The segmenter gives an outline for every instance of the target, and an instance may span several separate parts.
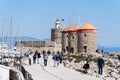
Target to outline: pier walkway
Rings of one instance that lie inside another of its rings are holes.
[[[41,63],[40,61],[40,64],[32,64],[31,67],[28,63],[28,59],[24,60],[23,61],[23,65],[26,70],[31,74],[33,79],[36,80],[101,80],[101,79],[91,76],[84,74],[81,73],[69,68],[64,67],[63,64],[61,64],[57,67],[52,66],[54,65],[53,59],[52,61],[52,56],[49,56],[48,62],[48,66],[44,67],[43,64],[43,58],[40,59]]]

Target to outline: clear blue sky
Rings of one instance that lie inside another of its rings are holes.
[[[81,25],[88,21],[89,22],[98,29],[98,44],[108,46],[120,46],[120,36],[119,38],[120,32],[120,0],[0,0],[0,30],[1,30],[3,22],[3,17],[5,17],[5,23],[9,20],[11,16],[13,17],[13,21],[14,35],[16,35],[17,29],[19,26],[19,33],[23,36],[29,36],[41,39],[41,40],[45,38],[50,38],[51,34],[51,28],[54,28],[55,26],[55,20],[58,19],[60,20],[65,19],[64,24],[66,26],[73,24],[78,24],[78,20],[80,25]],[[7,25],[5,24],[4,28],[4,32],[6,30],[7,32]]]

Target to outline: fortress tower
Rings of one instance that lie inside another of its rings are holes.
[[[77,53],[77,39],[76,30],[80,28],[76,25],[77,26],[69,27],[68,30],[68,52],[71,53]]]
[[[60,27],[60,21],[58,20],[56,20],[55,24],[55,28],[51,29],[51,41],[55,41],[57,44],[61,44],[61,38],[62,34],[61,31],[62,29]]]
[[[83,25],[80,29],[77,30],[77,34],[78,40],[77,39],[78,47],[78,52],[92,53],[95,53],[97,48],[97,29],[91,25],[91,24],[87,22],[87,23]]]
[[[62,36],[61,41],[62,39],[61,43],[62,41],[62,51],[64,52],[68,51],[68,35],[67,28],[66,28],[65,29],[64,28],[62,32]]]
[[[68,27],[63,29],[61,28],[60,27],[60,21],[58,20],[56,20],[55,24],[55,28],[51,29],[51,41],[57,42],[56,43],[56,49],[58,45],[58,47],[62,49],[59,50],[65,52],[67,51],[69,53],[95,53],[97,48],[97,29],[94,27],[89,23],[88,22],[84,24],[84,25],[80,27],[76,25],[74,26],[68,26]],[[60,47],[59,45],[60,43]]]
[[[77,53],[77,39],[76,30],[80,28],[76,25],[77,26],[70,26],[63,30],[62,33],[62,51],[65,51],[63,50],[68,51],[68,53]]]

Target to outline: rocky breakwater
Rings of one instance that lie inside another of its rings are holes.
[[[97,77],[98,77],[104,80],[120,80],[120,53],[113,53],[107,54],[91,53],[80,53],[82,54],[71,55],[73,54],[69,55],[65,55],[63,61],[65,67],[71,68],[78,71],[82,72],[82,73]],[[104,58],[105,64],[103,69],[103,73],[102,75],[98,74],[98,68],[97,61],[99,56],[102,56],[103,60]],[[87,71],[83,68],[83,66],[86,62],[86,60],[88,60],[90,67]]]

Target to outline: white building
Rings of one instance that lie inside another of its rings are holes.
[[[0,65],[0,80],[9,80],[9,75],[10,73],[9,72],[10,68],[6,66]]]

